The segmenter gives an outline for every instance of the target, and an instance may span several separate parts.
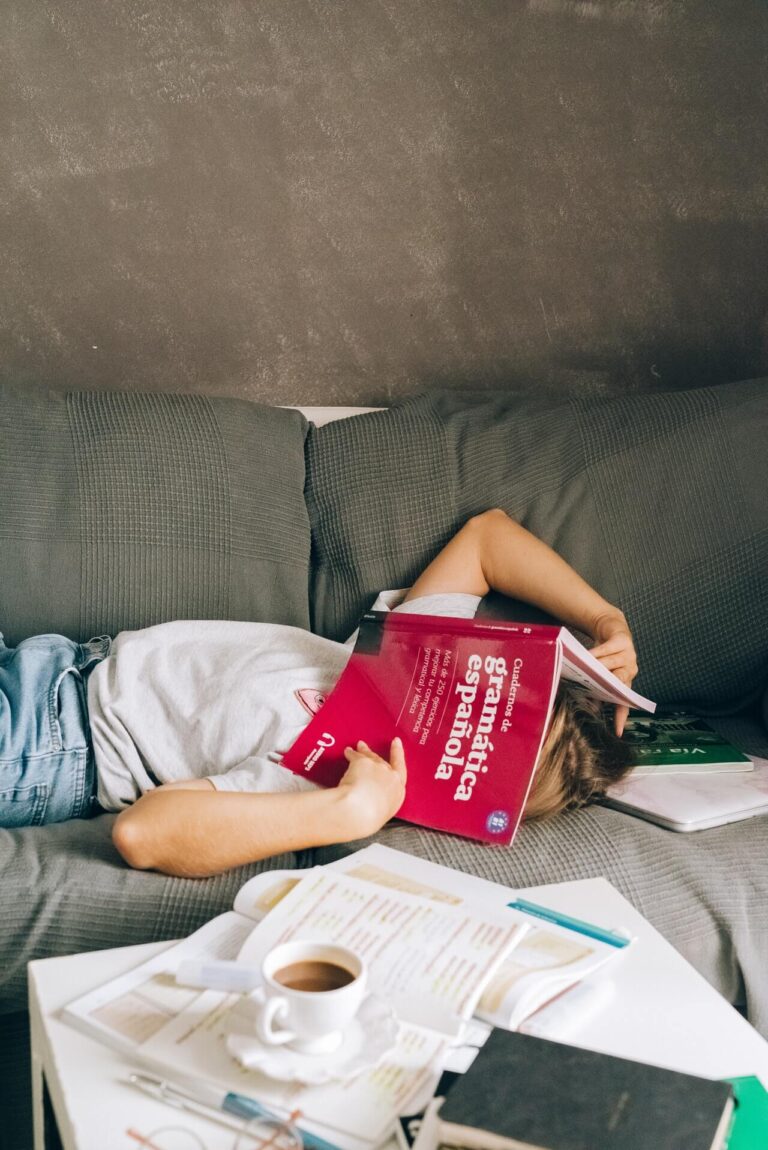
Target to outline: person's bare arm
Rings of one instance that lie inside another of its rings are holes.
[[[608,602],[553,550],[500,510],[494,509],[470,519],[418,578],[407,594],[406,600],[439,593],[462,592],[483,596],[492,589],[539,607],[564,623],[589,635],[597,642],[591,652],[629,686],[637,672],[637,662],[630,629],[621,610]],[[621,734],[627,714],[626,708],[616,708],[616,730]]]
[[[168,784],[149,792],[119,814],[113,826],[113,842],[129,866],[189,877],[206,876],[287,851],[348,841],[374,834],[399,809],[404,797],[406,770],[401,742],[394,740],[389,764],[361,743],[345,752],[350,765],[337,788],[274,794],[219,792],[205,779]]]

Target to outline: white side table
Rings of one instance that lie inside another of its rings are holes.
[[[518,892],[555,909],[607,926],[625,926],[638,936],[637,944],[609,971],[616,988],[615,1004],[586,1025],[568,1041],[585,1047],[714,1078],[756,1074],[768,1088],[768,1044],[754,1030],[605,879],[592,879],[540,887]],[[136,1150],[137,1143],[124,1133],[130,1126],[145,1134],[164,1125],[179,1123],[200,1133],[208,1150],[232,1150],[234,1134],[216,1123],[174,1110],[141,1094],[125,1082],[132,1066],[124,1057],[69,1027],[57,1016],[61,1008],[73,999],[141,963],[170,943],[160,943],[37,961],[29,965],[35,1150],[45,1150],[44,1084],[48,1090],[64,1150]]]

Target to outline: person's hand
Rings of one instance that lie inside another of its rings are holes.
[[[631,685],[638,671],[637,659],[631,632],[623,613],[614,611],[600,616],[593,625],[592,634],[597,644],[590,651],[606,668],[610,670],[627,686]],[[615,710],[614,725],[616,734],[620,736],[623,732],[629,711],[627,706],[617,706]]]
[[[359,838],[372,834],[397,813],[405,798],[406,768],[402,740],[395,738],[391,745],[389,762],[374,752],[361,739],[355,748],[347,747],[344,752],[349,765],[338,785],[344,796],[351,822],[350,838]]]

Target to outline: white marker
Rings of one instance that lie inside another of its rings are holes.
[[[257,967],[236,961],[214,960],[185,960],[180,963],[175,975],[178,984],[201,989],[210,989],[230,993],[249,993],[262,983],[261,971]]]

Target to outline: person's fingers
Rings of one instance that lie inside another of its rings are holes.
[[[617,635],[606,640],[592,647],[591,652],[596,658],[602,655],[614,653],[627,647],[627,639],[625,635]]]
[[[405,755],[402,741],[399,737],[395,737],[392,741],[390,751],[390,765],[399,773],[404,774],[406,770]]]
[[[352,755],[361,755],[369,757],[377,757],[371,750],[367,743],[362,740],[358,740],[354,747],[352,746],[347,746],[344,751],[344,753],[348,758]]]
[[[622,654],[626,656],[634,657],[635,653],[633,644],[625,639],[621,640],[616,639],[592,648],[590,653],[596,658],[601,660],[607,657],[614,656],[618,654]]]
[[[361,756],[369,760],[395,769],[397,773],[405,775],[406,771],[405,755],[402,741],[398,736],[392,740],[389,761],[376,753],[362,740],[358,740],[355,747],[347,746],[343,752],[346,759],[351,762],[356,757]]]
[[[369,745],[363,740],[358,740],[354,747],[351,746],[345,747],[344,754],[348,761],[352,761],[353,758],[363,758],[373,762],[389,766],[388,761],[371,749]]]
[[[631,684],[632,680],[637,673],[637,665],[634,661],[630,662],[625,658],[615,656],[601,661],[602,665],[611,672],[628,685]]]
[[[637,673],[637,665],[630,667],[618,668],[613,673],[618,679],[628,687],[631,687],[634,679]]]
[[[367,745],[360,739],[355,746],[347,746],[344,750],[345,757],[350,761],[353,756],[376,757]]]
[[[612,671],[616,671],[616,669],[626,665],[627,661],[626,653],[617,653],[601,656],[599,660],[603,666]]]
[[[623,706],[616,706],[614,716],[614,726],[615,732],[620,738],[623,733],[624,729],[629,713],[629,707],[621,705]]]

